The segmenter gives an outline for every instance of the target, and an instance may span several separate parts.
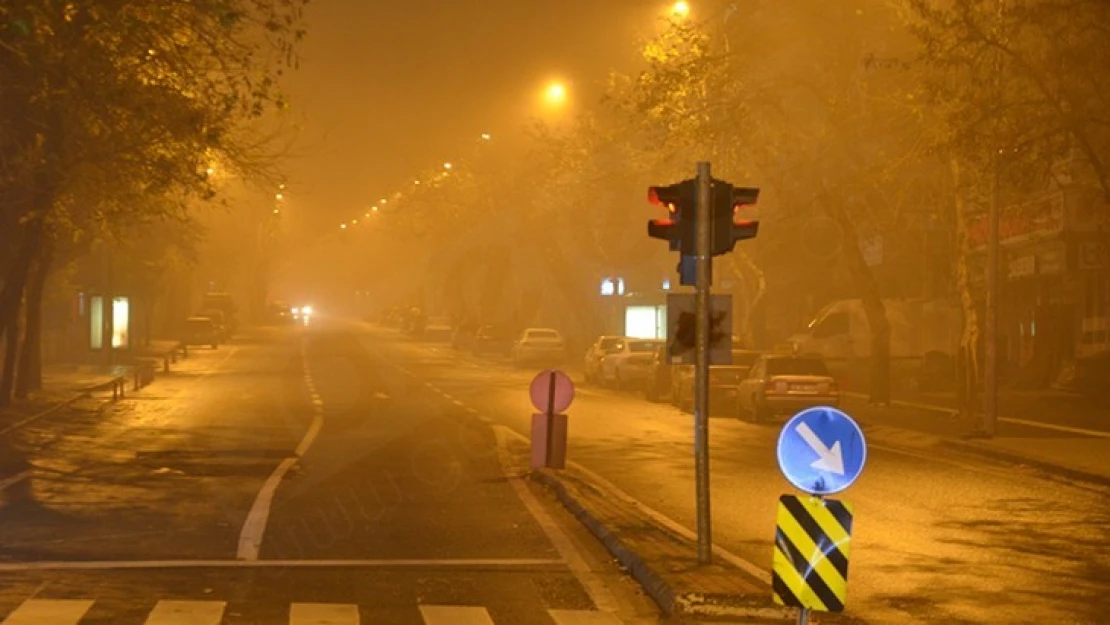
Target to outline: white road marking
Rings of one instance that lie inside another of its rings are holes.
[[[600,610],[608,612],[616,612],[618,608],[617,603],[606,584],[591,569],[574,544],[536,499],[519,477],[509,477],[511,466],[507,444],[506,432],[512,432],[506,426],[494,426],[498,449],[498,456],[503,473],[507,476],[510,484],[526,508],[536,521],[589,595],[595,606]]]
[[[465,405],[463,401],[457,399],[453,399],[453,404],[460,407],[466,406]]]
[[[358,559],[320,560],[229,560],[75,561],[0,562],[0,572],[14,572],[60,570],[134,570],[157,569],[230,569],[279,568],[365,568],[398,569],[408,568],[449,569],[453,568],[474,569],[545,569],[549,568],[566,569],[566,561],[559,559],[378,559],[362,560]]]
[[[622,625],[622,621],[612,614],[605,612],[578,610],[556,610],[552,609],[547,611],[557,625]]]
[[[144,625],[220,625],[227,603],[218,601],[159,601],[146,620]]]
[[[384,400],[388,400],[389,396],[386,394],[382,392],[377,392],[373,395],[375,399]]]
[[[298,460],[305,455],[317,437],[323,425],[323,417],[322,410],[314,410],[312,422],[294,452],[295,456],[283,460],[274,470],[263,485],[255,499],[241,530],[238,543],[237,557],[246,560],[257,560],[266,528],[274,495],[285,476]],[[301,344],[301,354],[303,365],[307,374],[311,376],[304,342]],[[315,404],[319,398],[314,398]],[[317,406],[323,406],[321,401]]]
[[[648,517],[686,539],[696,541],[698,535],[686,527],[634,498],[604,478],[574,461],[568,461],[567,465],[581,472],[598,485],[610,491],[610,493],[628,504],[636,507]],[[713,553],[767,585],[771,583],[771,572],[717,545],[712,545]],[[529,438],[510,428],[499,426],[498,430],[530,444]]]
[[[426,625],[495,625],[488,612],[484,607],[458,606],[420,606],[421,615]]]
[[[996,419],[1000,422],[1011,423],[1030,427],[1102,438],[1110,438],[1110,432],[1065,426],[1037,421],[1000,416]],[[900,400],[893,400],[889,403],[893,405],[946,414],[950,416],[958,415],[959,411],[955,409],[917,402]],[[870,397],[865,394],[844,391],[843,395],[866,401]]]
[[[11,614],[3,621],[3,625],[77,625],[83,617],[91,608],[94,602],[90,600],[64,600],[30,599],[25,601]]]
[[[352,604],[302,603],[292,603],[290,610],[290,625],[358,625],[360,621],[358,605]]]
[[[1022,419],[999,417],[999,421],[1039,428],[1063,432],[1110,439],[1110,432],[1050,424]]]
[[[472,414],[476,414],[480,411],[477,409],[472,407],[468,407],[467,406],[466,411]]]

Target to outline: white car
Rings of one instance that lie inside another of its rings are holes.
[[[599,376],[602,383],[622,388],[628,388],[645,380],[649,372],[655,351],[664,341],[657,339],[646,339],[624,338],[610,348],[601,361],[600,365]]]
[[[600,370],[601,362],[610,349],[622,341],[623,337],[611,335],[601,335],[595,342],[586,352],[584,359],[584,376],[587,383],[597,383],[601,381],[600,376]]]
[[[566,353],[565,342],[558,331],[550,328],[530,328],[524,330],[513,346],[511,354],[513,363],[518,366],[533,362],[551,364],[558,364],[565,360]]]

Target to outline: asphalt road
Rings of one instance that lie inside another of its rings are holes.
[[[60,411],[0,436],[7,462],[0,523],[0,623],[55,625],[82,623],[214,624],[221,623],[368,623],[450,625],[626,625],[658,622],[656,611],[631,580],[612,565],[596,541],[543,490],[524,478],[527,447],[506,430],[435,392],[380,351],[378,342],[360,330],[327,325],[254,331],[217,351],[198,350],[179,370],[123,402],[97,412]]]
[[[1110,607],[1110,490],[1048,477],[1031,470],[960,455],[872,446],[862,478],[840,497],[855,505],[855,523],[850,570],[847,613],[874,623],[931,623],[954,625],[969,623],[1104,623]],[[669,406],[648,403],[632,395],[594,388],[582,388],[570,410],[571,458],[621,488],[629,495],[690,529],[694,527],[692,417]],[[764,570],[770,568],[777,496],[793,491],[777,470],[774,447],[780,425],[755,425],[719,417],[711,422],[713,524],[716,542]],[[362,342],[385,359],[402,367],[452,400],[526,435],[532,408],[525,390],[534,373],[460,355],[447,347],[414,342],[389,331],[361,325]]]

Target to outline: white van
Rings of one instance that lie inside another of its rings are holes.
[[[913,376],[926,386],[945,382],[952,373],[962,331],[962,314],[959,308],[946,302],[919,300],[890,300],[882,300],[891,329],[890,341],[892,370],[898,377]],[[871,357],[871,331],[861,299],[835,300],[819,312],[803,332],[788,338],[789,347],[796,353],[821,355],[832,371],[843,372]]]

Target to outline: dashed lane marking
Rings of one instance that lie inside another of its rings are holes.
[[[390,397],[386,394],[382,392],[377,392],[372,396],[376,399],[383,400],[388,400],[389,398]]]
[[[453,399],[453,403],[457,406],[461,407],[465,406],[465,403],[457,399]]]

